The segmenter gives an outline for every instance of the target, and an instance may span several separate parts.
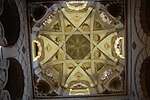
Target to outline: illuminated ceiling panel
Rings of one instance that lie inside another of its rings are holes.
[[[115,2],[109,1],[105,2],[103,1],[99,2],[87,1],[72,1],[68,2],[62,1],[57,3],[44,3],[40,6],[37,4],[31,4],[31,14],[32,20],[30,25],[32,29],[31,33],[32,39],[32,45],[33,63],[32,67],[33,71],[33,86],[34,94],[35,98],[41,97],[46,98],[53,96],[57,96],[84,95],[97,95],[95,96],[109,95],[114,94],[112,95],[125,94],[126,92],[126,73],[125,54],[125,50],[124,46],[125,42],[124,35],[125,37],[124,18],[124,2]],[[37,20],[35,11],[41,7],[45,7],[45,11],[38,20]],[[112,16],[113,11],[109,9],[114,4],[120,7],[118,11],[118,16]]]

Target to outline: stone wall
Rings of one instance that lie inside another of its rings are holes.
[[[1,97],[0,95],[0,100],[11,100],[11,98],[15,100],[17,99],[30,100],[31,100],[32,96],[32,91],[31,74],[29,56],[29,48],[27,24],[27,20],[26,5],[25,0],[4,0],[0,1],[0,18],[1,24],[0,30],[1,28],[0,37],[1,35],[0,44],[0,91]],[[8,7],[9,4],[12,8],[12,11],[10,8],[8,12],[5,8]],[[17,82],[15,83],[16,82],[11,81],[11,83],[7,82],[9,78],[15,78],[10,80],[13,80]],[[8,83],[12,85],[13,86],[16,84],[16,86],[16,87],[10,87],[7,86]],[[13,14],[13,10],[15,13],[14,7],[17,8],[16,15],[14,12]],[[21,90],[19,91],[24,93],[22,94],[17,94],[17,91],[18,91]],[[10,95],[12,91],[15,92],[12,96]],[[22,85],[24,87],[23,90],[21,89]],[[18,81],[22,78],[22,82]],[[10,91],[10,89],[8,88],[15,89]],[[3,24],[8,24],[8,28],[7,26]],[[9,40],[7,40],[6,36],[6,34]],[[19,26],[14,25],[16,24],[19,24]],[[14,63],[9,63],[9,62],[13,62]],[[13,67],[14,68],[9,68],[9,67]],[[21,74],[23,75],[21,78]],[[13,21],[14,19],[15,21],[15,22]],[[19,86],[17,86],[17,85],[21,85]],[[16,88],[17,88],[19,89],[17,90]],[[9,32],[11,33],[6,33]],[[13,76],[8,76],[11,75]],[[12,20],[11,18],[12,16]],[[20,72],[19,70],[20,68]],[[8,72],[9,70],[9,74]]]

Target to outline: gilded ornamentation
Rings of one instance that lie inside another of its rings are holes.
[[[66,32],[70,32],[73,28],[73,26],[69,24],[66,26]]]
[[[78,71],[75,75],[75,77],[79,80],[84,76],[79,72]]]
[[[67,64],[67,65],[69,69],[73,69],[74,67],[75,66],[71,63]]]
[[[94,54],[94,59],[98,59],[101,55],[102,54],[98,51],[95,51]]]
[[[85,31],[89,31],[90,29],[89,25],[86,23],[85,22],[82,26],[82,30]]]
[[[68,40],[66,43],[66,49],[68,54],[74,59],[83,59],[90,51],[90,43],[88,39],[82,35],[72,35]]]
[[[46,22],[49,24],[43,28],[40,28],[40,33],[36,36],[43,41],[43,45],[41,42],[41,48],[44,50],[41,53],[45,54],[44,59],[37,61],[42,71],[38,73],[42,73],[38,79],[39,81],[41,77],[45,79],[49,84],[53,84],[55,88],[49,91],[53,91],[51,95],[57,95],[65,93],[64,95],[79,95],[81,94],[86,95],[91,93],[94,94],[105,93],[106,90],[110,92],[113,86],[109,85],[112,79],[117,76],[118,77],[123,70],[120,70],[125,64],[121,62],[119,57],[116,57],[112,51],[116,46],[120,51],[120,46],[125,47],[124,46],[123,42],[118,42],[116,39],[116,44],[120,45],[119,47],[112,42],[114,37],[120,37],[115,26],[113,24],[117,21],[121,23],[118,19],[114,19],[106,10],[104,6],[99,7],[97,3],[95,7],[89,6],[83,7],[84,3],[79,3],[83,1],[73,1],[75,2],[69,1],[71,2],[65,2],[67,5],[67,7],[58,7],[62,5],[57,4],[52,6],[53,7],[60,10],[55,10],[55,16],[53,16],[52,20],[43,20],[48,19],[50,14],[45,15],[46,18],[42,19],[41,18],[42,22]],[[79,84],[86,81],[87,82],[86,86]],[[39,25],[40,22],[36,22],[35,26]],[[47,9],[51,12],[51,7]],[[39,70],[32,68],[38,72]],[[79,89],[83,87],[85,89]],[[120,92],[124,91],[122,89]],[[87,1],[87,3],[91,1]],[[124,50],[121,51],[124,52]],[[74,82],[74,84],[71,83]]]
[[[82,65],[85,70],[87,70],[91,68],[91,66],[90,62],[84,62],[83,65]]]
[[[73,19],[76,21],[78,21],[82,18],[79,14],[75,14],[73,17]]]
[[[96,42],[99,42],[100,40],[100,36],[98,34],[94,34],[93,36],[93,40]]]

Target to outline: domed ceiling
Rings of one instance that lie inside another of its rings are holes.
[[[124,35],[125,37],[124,6],[124,2],[119,1],[115,2],[107,1],[108,2],[100,1],[102,2],[86,1],[70,1],[68,2],[62,1],[54,3],[32,4],[30,6],[30,18],[31,22],[30,24],[31,28],[32,48],[32,56],[33,62],[32,66],[33,72],[33,87],[35,97],[46,97],[56,96],[89,95],[95,95],[97,96],[114,94],[113,95],[123,94],[126,93],[126,74],[125,51],[125,42]],[[41,13],[40,18],[37,13],[38,9],[42,9],[40,13]],[[112,13],[116,8],[117,12],[114,17]],[[116,6],[113,5],[117,5],[117,9]],[[35,16],[38,15],[38,17]]]

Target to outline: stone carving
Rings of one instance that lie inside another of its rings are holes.
[[[75,77],[79,80],[84,76],[79,72],[78,71],[75,75]]]
[[[51,89],[49,90],[41,90],[42,85],[36,84],[36,90],[39,94],[36,96],[44,96],[44,95],[48,96],[64,94],[65,95],[69,95],[69,90],[71,91],[70,95],[80,94],[74,92],[78,92],[78,88],[84,86],[78,85],[72,88],[70,86],[71,82],[75,82],[76,85],[80,81],[85,81],[90,85],[87,85],[85,90],[88,89],[84,95],[89,94],[95,91],[94,94],[105,93],[106,91],[110,92],[113,86],[109,86],[110,81],[117,76],[124,77],[120,75],[121,71],[119,69],[120,67],[126,65],[122,62],[118,62],[120,61],[116,56],[114,57],[112,53],[114,45],[113,41],[113,37],[117,36],[119,37],[118,31],[114,24],[117,21],[121,23],[118,19],[114,19],[106,10],[107,10],[103,5],[102,8],[97,7],[98,5],[94,8],[91,6],[86,8],[88,9],[82,11],[74,10],[68,10],[63,6],[60,10],[56,11],[55,16],[53,16],[53,20],[50,20],[46,28],[39,28],[41,33],[37,34],[37,38],[43,39],[44,43],[43,42],[42,49],[44,45],[43,55],[45,52],[45,56],[43,61],[37,61],[40,67],[39,69],[33,68],[35,70],[40,74],[35,73],[38,77],[36,81],[43,78],[50,85]],[[36,25],[45,21],[48,22],[46,20],[51,12],[44,16],[47,18],[41,19],[41,22],[37,22]],[[41,91],[45,91],[47,92],[41,95]],[[124,92],[123,88],[119,91]],[[70,90],[76,88],[76,90]],[[46,88],[45,85],[42,86]],[[118,66],[114,65],[118,64]],[[80,91],[81,92],[82,88]]]
[[[5,90],[3,92],[3,90],[6,85],[8,78],[8,73],[9,61],[5,59],[6,60],[2,60],[0,63],[0,91],[1,95],[0,99],[3,100],[11,100],[10,97],[9,92]],[[1,92],[1,90],[2,90],[2,91]]]
[[[4,36],[4,29],[2,23],[0,21],[0,46],[2,46],[6,45],[7,42]]]
[[[72,35],[68,40],[66,44],[66,49],[68,54],[74,59],[83,59],[90,51],[90,43],[88,39],[85,39],[87,38],[82,35]]]
[[[90,62],[84,62],[82,66],[84,69],[85,70],[87,70],[91,68],[91,66]]]
[[[67,65],[69,69],[73,69],[74,67],[75,66],[71,63],[68,63]]]
[[[86,23],[85,22],[82,26],[82,30],[85,31],[89,31],[90,29],[89,25]]]
[[[73,28],[73,26],[69,24],[66,26],[66,32],[70,32]]]
[[[101,55],[102,54],[98,51],[95,51],[94,54],[94,59],[98,59]]]
[[[7,82],[8,77],[8,73],[9,61],[8,60],[4,60],[0,62],[0,89],[3,89],[5,86]]]
[[[59,23],[58,23],[54,25],[52,29],[56,31],[60,31],[60,27]]]
[[[1,94],[0,100],[11,100],[11,98],[9,92],[7,90],[3,90]]]
[[[100,40],[100,36],[98,34],[94,34],[93,36],[93,40],[96,42],[99,42]]]

